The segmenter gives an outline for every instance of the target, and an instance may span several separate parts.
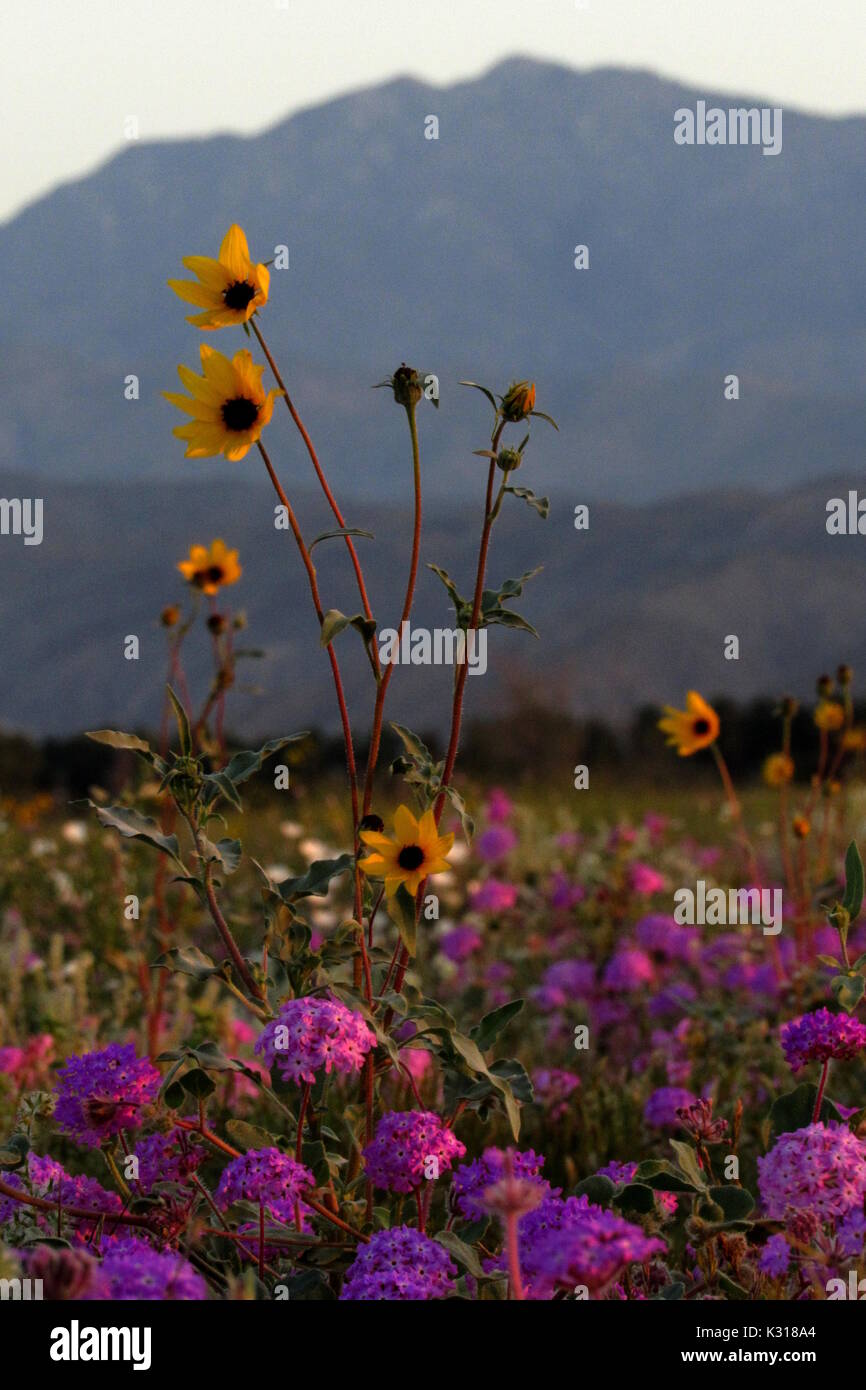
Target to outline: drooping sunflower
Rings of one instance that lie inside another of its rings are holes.
[[[231,461],[241,460],[260,436],[263,428],[271,419],[274,398],[283,392],[275,390],[266,393],[261,382],[264,366],[254,364],[249,350],[240,350],[231,360],[202,342],[200,349],[201,362],[204,375],[200,377],[183,365],[178,366],[178,375],[191,394],[162,392],[166,399],[193,418],[191,422],[173,429],[175,436],[187,442],[186,458],[211,457],[222,453]]]
[[[394,835],[390,836],[374,830],[361,831],[360,838],[372,852],[359,862],[359,867],[370,876],[384,879],[386,895],[392,898],[402,884],[413,896],[426,876],[446,870],[449,866],[446,857],[454,841],[453,833],[440,836],[432,809],[427,811],[418,820],[407,806],[401,805],[393,816]]]
[[[266,265],[252,263],[245,234],[239,225],[233,224],[223,239],[217,259],[203,256],[183,257],[183,264],[198,277],[198,282],[170,279],[167,283],[180,298],[205,311],[188,317],[188,321],[205,331],[246,322],[256,310],[267,302],[269,287],[269,271]]]
[[[222,539],[218,538],[212,541],[209,548],[202,545],[191,545],[188,559],[179,563],[177,567],[189,583],[207,595],[215,595],[220,588],[237,582],[243,572],[238,560],[238,549],[229,550]]]
[[[713,744],[719,734],[720,722],[716,712],[696,691],[688,691],[686,699],[686,710],[682,711],[665,705],[664,716],[658,723],[658,728],[666,734],[668,745],[676,747],[680,756],[689,756]]]

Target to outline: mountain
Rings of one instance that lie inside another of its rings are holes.
[[[724,108],[760,102],[691,90],[640,71],[585,71],[515,58],[472,81],[440,89],[406,78],[328,102],[253,136],[133,143],[93,174],[58,188],[0,227],[5,309],[0,330],[0,469],[53,480],[164,481],[183,472],[229,479],[235,468],[184,463],[169,430],[177,418],[158,391],[173,387],[176,362],[195,362],[200,337],[165,284],[190,252],[214,253],[229,222],[240,220],[259,256],[288,245],[290,269],[275,272],[263,325],[336,485],[386,500],[403,494],[406,444],[391,404],[368,388],[405,360],[440,376],[443,409],[428,427],[428,496],[445,499],[462,483],[488,426],[482,398],[455,386],[466,375],[502,390],[514,375],[537,379],[540,406],[558,418],[562,433],[534,431],[540,488],[634,503],[722,487],[782,488],[856,467],[863,431],[861,393],[866,373],[866,236],[861,210],[866,171],[866,119],[825,119],[786,109],[781,155],[767,159],[756,147],[675,145],[674,111],[703,99]],[[280,422],[280,446],[304,479],[302,451]],[[740,400],[723,399],[723,378],[732,371],[740,377]],[[139,376],[141,399],[124,400],[124,377]],[[589,246],[590,269],[574,270],[577,244]],[[246,341],[234,330],[217,339],[223,351]],[[429,115],[439,118],[439,139],[424,138]]]
[[[571,497],[555,497],[546,523],[512,499],[494,531],[488,574],[494,583],[545,564],[514,605],[537,627],[541,639],[496,627],[489,631],[487,672],[466,682],[469,717],[501,711],[516,680],[534,685],[555,708],[617,721],[641,703],[678,702],[691,686],[743,699],[758,694],[810,694],[815,675],[844,661],[866,670],[866,632],[851,616],[861,610],[865,539],[826,534],[827,499],[847,495],[847,479],[817,482],[785,495],[737,491],[706,493],[640,506],[591,500],[588,531],[575,531]],[[44,544],[25,548],[21,537],[0,538],[0,626],[3,672],[0,718],[7,727],[62,734],[94,727],[156,726],[167,665],[159,610],[182,597],[183,582],[173,569],[192,540],[223,534],[239,549],[244,575],[226,594],[233,607],[246,609],[250,625],[239,641],[265,650],[266,658],[239,666],[240,683],[261,688],[232,692],[230,725],[243,733],[279,734],[314,725],[335,729],[333,694],[301,566],[289,534],[274,528],[272,493],[255,477],[210,486],[205,469],[198,480],[104,486],[97,482],[51,483],[44,496]],[[453,505],[435,501],[426,506],[416,626],[451,626],[452,614],[444,590],[426,566],[431,560],[448,570],[464,593],[471,587],[483,506],[481,473]],[[396,624],[409,561],[409,508],[366,498],[346,502],[347,521],[375,532],[376,541],[358,540],[368,573],[372,609],[382,627]],[[391,684],[388,715],[419,729],[442,728],[448,720],[450,671],[439,667],[398,667]],[[315,550],[324,603],[352,614],[358,608],[343,543],[331,540]],[[349,704],[360,734],[369,726],[370,676],[358,638],[349,630],[338,638]],[[319,497],[302,490],[295,499],[307,536],[329,528]],[[207,644],[190,646],[187,673],[202,697],[209,670]],[[27,477],[0,476],[0,496],[20,496]],[[123,639],[133,633],[140,638],[140,660],[124,659]],[[724,640],[733,633],[741,640],[739,661],[724,660]]]

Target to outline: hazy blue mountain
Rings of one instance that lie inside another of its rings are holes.
[[[768,159],[755,147],[680,147],[673,141],[674,111],[704,98],[725,107],[752,101],[692,91],[637,71],[586,72],[515,58],[472,81],[442,89],[402,79],[303,112],[257,136],[135,143],[88,177],[62,186],[0,228],[5,303],[1,329],[0,468],[71,478],[168,478],[183,466],[169,430],[177,417],[157,393],[173,384],[177,360],[195,361],[200,335],[183,321],[184,308],[164,285],[187,252],[213,253],[229,221],[241,220],[262,257],[285,242],[291,269],[275,273],[266,329],[337,484],[391,498],[405,483],[405,445],[392,406],[369,388],[405,359],[441,375],[443,409],[428,431],[428,493],[445,497],[462,479],[486,426],[481,400],[454,384],[467,374],[502,389],[513,374],[537,378],[540,404],[561,420],[562,436],[545,438],[537,466],[541,485],[633,501],[723,485],[784,486],[854,466],[863,432],[859,391],[866,375],[866,243],[862,210],[866,178],[866,119],[831,120],[785,111],[782,155]],[[741,378],[741,401],[723,401],[722,379],[730,371]],[[140,375],[142,400],[123,401],[123,376]],[[573,247],[590,247],[590,270],[573,269]],[[423,138],[427,115],[440,119],[439,140]],[[235,331],[218,345],[244,341]]]
[[[808,697],[816,674],[845,660],[866,670],[866,630],[851,618],[862,610],[866,538],[828,535],[825,528],[827,498],[847,494],[847,480],[824,481],[785,495],[748,492],[704,493],[640,507],[593,501],[588,532],[574,531],[571,498],[555,498],[547,523],[516,502],[504,512],[492,546],[488,575],[495,583],[544,563],[516,605],[538,627],[540,642],[524,633],[490,629],[487,673],[468,679],[468,709],[481,715],[501,708],[515,679],[538,689],[554,707],[619,719],[641,703],[678,701],[691,685],[741,698],[789,691]],[[239,547],[245,574],[227,596],[248,612],[249,628],[240,640],[266,650],[267,658],[242,665],[241,683],[258,683],[260,693],[236,692],[231,701],[235,728],[273,734],[317,723],[333,728],[333,697],[302,570],[290,536],[274,529],[271,491],[259,480],[238,480],[213,490],[204,471],[198,481],[112,486],[50,482],[44,491],[45,537],[42,546],[25,547],[20,537],[0,538],[0,627],[3,671],[0,719],[7,726],[60,733],[101,726],[155,725],[165,674],[165,644],[157,617],[163,605],[182,597],[183,581],[172,569],[191,541],[223,534]],[[357,542],[368,563],[372,606],[381,627],[396,623],[408,559],[408,510],[368,499],[346,504],[349,523],[373,530],[377,539]],[[472,586],[484,480],[477,477],[457,526],[449,503],[431,503],[427,509],[421,558],[447,568],[465,593]],[[389,691],[390,715],[418,728],[442,727],[448,710],[450,672],[444,668],[399,667]],[[350,613],[358,609],[343,543],[329,540],[315,551],[324,602]],[[339,639],[349,702],[360,731],[369,725],[370,675],[356,634],[347,631]],[[438,579],[422,567],[415,622],[428,627],[452,625],[452,612]],[[308,537],[329,526],[319,498],[303,490],[296,501]],[[208,669],[207,645],[190,648],[189,673],[202,692]],[[123,638],[133,632],[141,639],[140,661],[123,659]],[[19,496],[26,478],[0,477],[0,496]],[[740,661],[723,660],[724,637],[740,636]]]

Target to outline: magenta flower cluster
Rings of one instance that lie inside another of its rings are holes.
[[[360,1247],[354,1261],[347,1271],[340,1298],[347,1301],[418,1301],[443,1298],[454,1292],[457,1270],[446,1251],[440,1244],[406,1225],[375,1233],[368,1243]]]
[[[484,1204],[483,1197],[487,1189],[502,1181],[505,1171],[504,1163],[505,1155],[504,1150],[494,1147],[488,1147],[480,1158],[456,1168],[453,1175],[453,1198],[459,1212],[467,1219],[472,1221],[481,1219],[489,1215],[489,1208]],[[550,1184],[540,1175],[545,1159],[531,1150],[512,1153],[513,1178],[533,1183],[545,1197],[551,1192]]]
[[[437,1114],[430,1112],[414,1110],[405,1112],[390,1111],[385,1113],[379,1122],[373,1140],[362,1150],[368,1177],[377,1187],[400,1193],[407,1193],[420,1186],[428,1176],[437,1177],[466,1153],[465,1147]]]
[[[131,1300],[170,1301],[199,1301],[207,1298],[207,1286],[205,1281],[185,1258],[173,1251],[157,1251],[140,1238],[128,1236],[110,1248],[104,1257],[96,1290],[89,1295],[90,1300],[97,1299],[125,1301]]]
[[[138,1161],[138,1186],[142,1192],[149,1193],[156,1183],[173,1181],[183,1183],[203,1162],[205,1155],[204,1149],[191,1132],[175,1127],[167,1133],[155,1133],[139,1140],[133,1152]]]
[[[781,1136],[767,1154],[758,1158],[758,1184],[766,1216],[771,1219],[784,1219],[789,1210],[810,1212],[823,1220],[834,1222],[854,1209],[862,1210],[866,1191],[866,1144],[843,1124],[819,1122]]]
[[[376,1044],[376,1036],[360,1015],[335,999],[311,997],[289,1000],[282,1005],[277,1018],[269,1022],[255,1044],[255,1052],[261,1053],[270,1068],[276,1067],[283,1079],[300,1084],[314,1084],[319,1074],[335,1071],[345,1074],[355,1073],[362,1068],[366,1055]]]
[[[645,1263],[666,1250],[665,1243],[656,1237],[647,1236],[641,1228],[615,1213],[589,1204],[577,1219],[558,1230],[548,1232],[536,1245],[533,1255],[538,1272],[535,1279],[536,1293],[542,1288],[571,1290],[583,1285],[591,1295],[598,1297],[633,1263]]]
[[[133,1044],[113,1044],[100,1051],[70,1057],[58,1073],[54,1116],[58,1126],[86,1146],[97,1147],[106,1139],[124,1130],[138,1127],[142,1121],[142,1108],[153,1102],[159,1090],[161,1075],[148,1059],[137,1057]]]
[[[216,1203],[225,1210],[237,1201],[261,1202],[270,1214],[280,1220],[288,1222],[294,1220],[296,1205],[300,1203],[301,1212],[305,1210],[301,1200],[306,1190],[315,1187],[313,1175],[304,1165],[273,1147],[251,1150],[231,1161],[222,1172],[215,1194]]]
[[[787,1062],[795,1073],[812,1061],[851,1060],[866,1046],[866,1025],[847,1013],[832,1013],[825,1007],[785,1023],[780,1030],[780,1041]]]

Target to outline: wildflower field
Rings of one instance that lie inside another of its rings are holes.
[[[192,467],[211,468],[216,457],[266,471],[274,487],[276,523],[292,535],[286,605],[313,604],[322,638],[309,660],[330,665],[346,774],[313,782],[305,729],[280,731],[260,749],[239,748],[229,735],[236,670],[249,653],[234,595],[243,591],[243,558],[225,537],[195,536],[166,585],[164,719],[149,737],[113,729],[88,731],[108,757],[105,785],[91,786],[87,805],[6,795],[0,808],[0,1278],[39,1279],[47,1300],[816,1301],[852,1297],[866,1273],[866,1129],[864,869],[857,846],[866,818],[866,792],[858,770],[866,736],[856,717],[850,669],[818,679],[808,762],[791,742],[797,703],[779,692],[776,745],[767,748],[760,787],[736,788],[723,753],[725,731],[715,707],[694,690],[657,715],[672,760],[703,759],[714,780],[694,792],[610,784],[601,795],[578,766],[572,788],[494,785],[461,775],[469,663],[500,627],[532,630],[519,608],[528,573],[493,584],[508,560],[496,551],[496,523],[504,507],[523,508],[542,557],[548,502],[523,483],[553,421],[529,379],[477,391],[478,430],[460,521],[478,528],[476,573],[454,577],[432,564],[453,606],[454,663],[430,671],[440,684],[448,731],[440,756],[412,729],[387,719],[394,649],[411,617],[421,555],[424,413],[439,405],[436,376],[401,363],[381,384],[383,410],[402,411],[414,524],[406,540],[406,583],[388,615],[372,613],[365,578],[376,544],[347,524],[266,333],[270,275],[233,224],[215,256],[189,255],[171,289],[190,306],[192,367],[177,368],[183,391],[164,393],[187,419],[175,429]],[[287,431],[297,432],[334,516],[330,532],[308,537],[279,454]],[[346,547],[357,585],[356,613],[328,606],[328,564],[335,547]],[[183,662],[188,641],[210,642],[214,674],[207,690],[190,689]],[[369,669],[369,708],[349,711],[341,671],[356,661]]]

